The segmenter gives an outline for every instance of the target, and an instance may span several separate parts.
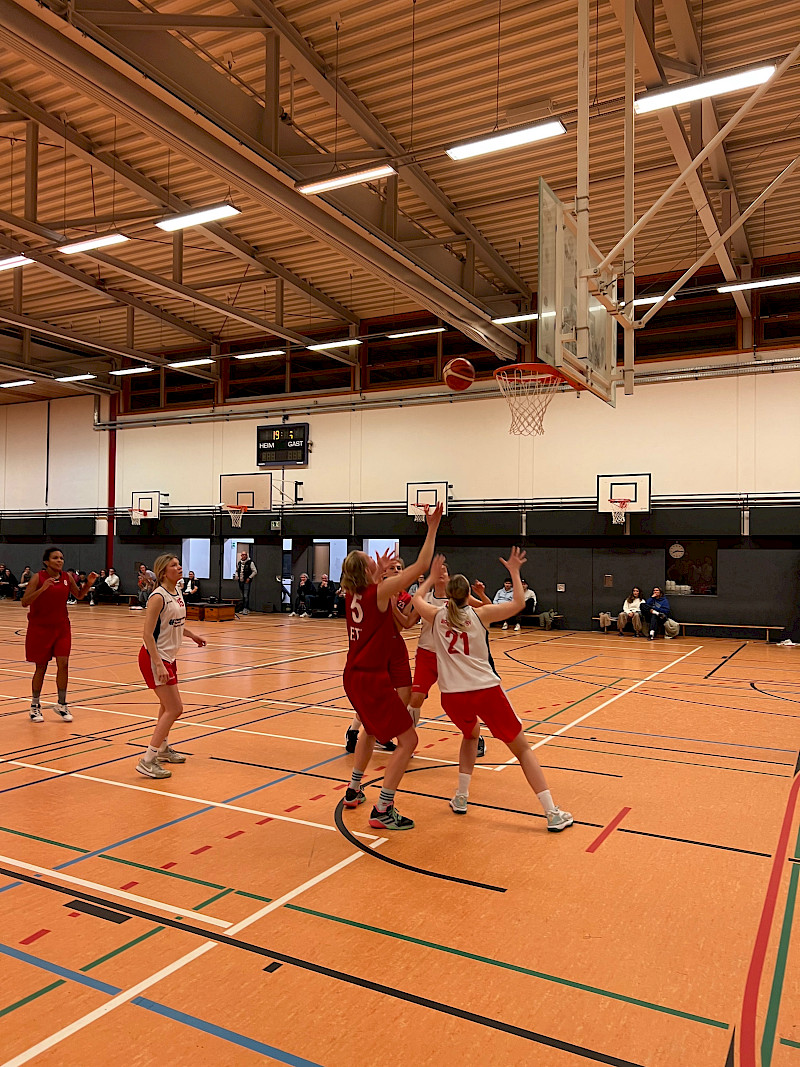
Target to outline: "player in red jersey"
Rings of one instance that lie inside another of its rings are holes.
[[[418,741],[409,711],[398,695],[390,673],[392,645],[396,631],[391,608],[391,598],[401,592],[420,572],[427,569],[432,559],[436,534],[442,514],[442,504],[426,512],[427,536],[418,558],[411,566],[382,579],[393,562],[389,552],[372,561],[364,552],[352,551],[344,561],[341,583],[346,592],[346,607],[349,647],[343,678],[345,692],[365,727],[358,739],[350,784],[345,795],[344,806],[354,809],[366,799],[360,784],[373,752],[376,738],[382,743],[397,738],[397,746],[388,763],[379,799],[370,816],[370,826],[386,829],[410,829],[414,825],[412,820],[399,815],[394,806],[394,795]]]
[[[446,586],[447,604],[438,606],[427,602],[425,596],[444,574],[444,558],[434,559],[429,577],[419,589],[414,599],[414,607],[429,624],[438,663],[438,680],[443,710],[463,734],[459,762],[458,788],[449,806],[457,814],[467,814],[469,784],[475,764],[480,717],[494,736],[505,743],[519,762],[525,776],[541,804],[546,816],[548,830],[558,832],[572,825],[573,816],[555,805],[540,765],[523,730],[521,723],[503,690],[490,653],[487,628],[492,622],[501,621],[519,613],[525,603],[520,571],[526,560],[525,552],[514,547],[508,560],[500,560],[511,575],[514,596],[513,601],[470,607],[470,582],[462,575],[450,576]]]
[[[59,700],[52,708],[63,721],[70,722],[73,718],[67,706],[68,666],[71,645],[71,631],[67,605],[68,598],[83,600],[98,578],[95,572],[90,573],[85,584],[79,587],[70,573],[64,570],[64,557],[60,548],[50,546],[43,554],[44,568],[30,579],[21,602],[23,607],[30,607],[26,637],[26,660],[35,664],[32,686],[30,717],[32,722],[42,722],[41,692],[49,661],[55,657],[57,668],[56,680]]]

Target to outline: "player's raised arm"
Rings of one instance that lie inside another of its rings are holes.
[[[427,534],[426,539],[416,560],[409,566],[381,582],[378,589],[378,606],[381,611],[385,611],[392,596],[402,591],[421,573],[427,571],[433,558],[437,530],[443,513],[443,506],[440,502],[433,510],[426,510]]]
[[[493,622],[505,620],[519,613],[524,607],[524,593],[520,576],[520,572],[527,559],[525,551],[514,546],[508,560],[500,558],[500,562],[506,567],[511,577],[513,591],[514,595],[512,601],[495,604],[482,605],[474,610],[486,626]]]

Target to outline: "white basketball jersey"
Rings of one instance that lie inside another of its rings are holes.
[[[466,607],[463,612],[464,630],[450,629],[445,606],[438,611],[432,625],[432,636],[437,657],[439,690],[443,693],[469,692],[492,688],[502,683],[496,672],[489,649],[488,632],[472,607]]]
[[[158,594],[163,598],[164,605],[159,614],[153,634],[159,654],[163,660],[174,662],[181,647],[186,616],[185,604],[180,594],[170,594],[163,586],[159,586],[150,596]]]
[[[431,634],[432,624],[423,619],[421,625],[421,629],[418,641],[418,647],[433,652],[437,651]],[[425,597],[426,602],[437,608],[447,603],[447,598],[440,598],[436,597],[435,593],[432,589]]]

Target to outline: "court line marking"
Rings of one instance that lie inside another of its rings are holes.
[[[162,981],[218,946],[217,941],[208,941],[119,994],[104,1004],[62,1028],[4,1063],[1,1067],[20,1067],[31,1060],[132,1000],[151,987]],[[338,872],[363,856],[362,851],[357,851],[255,912],[250,916],[229,927],[226,935],[233,937],[248,927]],[[388,839],[378,838],[372,847],[377,847]]]
[[[588,853],[594,853],[613,832],[626,817],[632,809],[627,805],[613,818],[609,824],[604,827],[600,833],[584,851]]]
[[[658,675],[666,671],[700,650],[705,646],[697,646],[670,663],[660,668],[651,674],[616,694],[596,707],[563,727],[557,731],[531,746],[532,750],[536,750],[567,731],[645,684]],[[517,762],[516,756],[495,769],[499,771]]]
[[[162,796],[208,807],[212,807],[270,818],[275,821],[289,823],[334,832],[338,832],[335,826],[294,818],[285,815],[247,808],[229,803],[203,799],[159,789],[151,789],[147,787],[106,779],[77,772],[72,772],[14,760],[7,760],[0,758],[0,762],[55,775],[67,776],[100,784],[149,794],[153,796]],[[377,840],[375,835],[360,832],[356,835],[372,841]]]
[[[86,880],[44,867],[29,863],[0,854],[0,862],[24,870],[37,874],[50,876],[67,883],[97,892],[147,906],[157,910],[192,918],[223,929],[228,929],[232,923],[187,908],[166,903],[150,898],[129,893],[125,891]]]

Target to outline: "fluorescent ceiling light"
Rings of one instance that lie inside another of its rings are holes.
[[[57,247],[55,250],[65,254],[74,254],[101,248],[107,247],[129,241],[128,237],[120,233],[114,233],[105,235],[101,237],[94,237],[86,240]]]
[[[243,353],[235,354],[234,358],[238,360],[245,360],[284,355],[285,351],[281,349],[276,349],[274,350],[268,350],[249,353]]]
[[[186,368],[198,366],[207,365],[214,363],[214,359],[206,357],[207,358],[201,358],[169,363],[168,367],[175,369]]]
[[[387,163],[357,170],[345,171],[323,179],[316,179],[300,182],[295,185],[296,190],[304,194],[309,195],[365,182],[397,173],[394,167]]]
[[[651,297],[647,297],[635,298],[632,302],[632,306],[636,307],[639,306],[655,305],[663,296],[653,296]],[[668,299],[669,302],[673,301],[677,298],[672,294]],[[625,307],[624,300],[621,306]]]
[[[198,226],[209,222],[231,217],[240,214],[240,210],[229,203],[224,203],[204,209],[168,217],[156,222],[156,226],[165,231],[173,231],[193,226]]]
[[[649,93],[643,95],[634,101],[634,111],[638,114],[643,114],[668,107],[673,107],[684,103],[755,86],[766,82],[775,71],[776,67],[772,64],[758,67],[728,75],[692,80]]]
[[[538,320],[539,316],[538,313],[527,313],[518,315],[494,318],[491,321],[496,324],[507,324],[528,321]]]
[[[400,339],[419,336],[436,334],[445,332],[445,327],[438,327],[434,328],[428,328],[388,334],[385,336],[390,339]]]
[[[34,262],[31,258],[20,255],[7,258],[0,259],[0,271],[8,270]]]
[[[716,289],[720,293],[735,292],[745,290],[800,284],[800,275],[780,277],[747,281],[720,286]]]
[[[64,383],[68,383],[95,379],[96,375],[89,373],[82,374],[62,377],[55,378],[56,381]]]
[[[446,149],[447,156],[455,160],[461,160],[540,141],[566,133],[566,128],[559,119],[493,134],[479,140],[468,142]]]
[[[24,386],[34,385],[36,383],[32,380],[26,379],[22,380],[0,383],[0,388],[12,388]]]
[[[356,339],[346,339],[344,340],[334,341],[320,344],[316,344],[307,346],[307,350],[312,351],[321,351],[361,345],[363,341]]]
[[[111,370],[108,374],[115,376],[124,376],[150,372],[155,370],[155,367],[147,366],[139,366],[137,367],[127,368],[116,370]]]

